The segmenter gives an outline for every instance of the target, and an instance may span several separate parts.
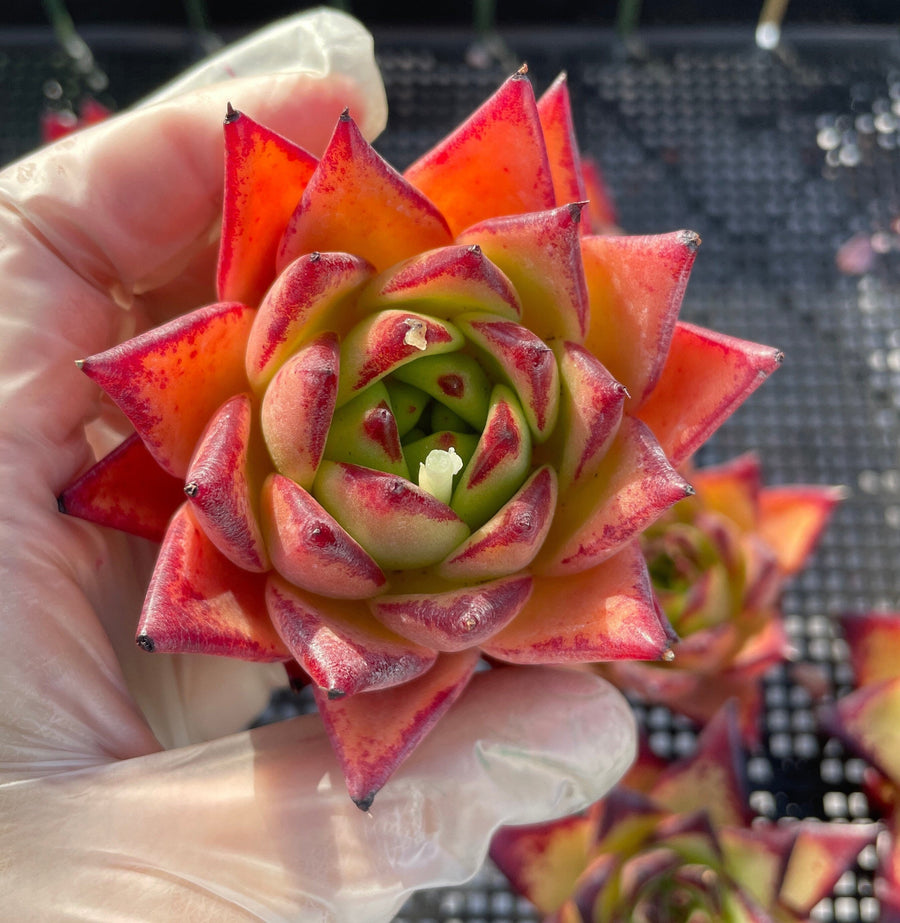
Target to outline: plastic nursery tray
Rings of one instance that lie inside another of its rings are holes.
[[[683,308],[683,317],[735,335],[780,346],[786,355],[784,365],[700,452],[699,463],[723,461],[752,448],[760,451],[769,483],[807,482],[846,485],[851,495],[837,512],[811,565],[791,584],[783,600],[787,623],[801,663],[820,668],[832,697],[848,690],[853,679],[832,617],[841,612],[900,607],[900,58],[895,32],[787,32],[783,49],[773,53],[756,50],[749,30],[649,33],[641,53],[628,55],[609,33],[536,31],[508,34],[504,52],[494,56],[465,36],[394,32],[376,37],[390,102],[390,125],[378,148],[402,168],[477,106],[523,59],[539,92],[564,68],[568,71],[582,147],[600,160],[618,204],[622,226],[637,234],[691,227],[704,238]],[[813,698],[793,666],[767,678],[762,750],[748,761],[754,809],[763,817],[813,817],[835,821],[865,819],[870,809],[859,787],[863,765],[818,731]],[[70,92],[71,77],[46,35],[0,34],[0,163],[36,145],[44,93]],[[119,105],[127,104],[190,62],[195,45],[180,33],[86,34]],[[415,895],[396,921],[536,921],[529,904],[511,894],[489,866],[467,887]],[[879,919],[872,891],[872,856],[864,856],[862,866],[839,881],[834,897],[817,908],[817,918],[847,923]],[[656,707],[640,710],[658,753],[675,756],[690,751],[695,735],[689,724]],[[866,257],[851,276],[836,268],[837,248],[858,234]],[[271,710],[274,718],[297,707],[284,696]]]

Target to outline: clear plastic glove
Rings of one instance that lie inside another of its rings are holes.
[[[55,498],[62,488],[123,436],[123,422],[72,362],[213,297],[213,284],[222,183],[221,122],[228,100],[314,152],[322,151],[340,111],[347,105],[370,138],[384,126],[385,103],[367,32],[345,15],[320,11],[279,24],[156,95],[145,106],[38,152],[0,172],[0,467],[4,493],[0,549],[0,908],[14,920],[388,920],[412,890],[463,881],[480,867],[492,831],[503,823],[527,823],[570,812],[602,796],[634,755],[634,731],[628,705],[610,688],[589,674],[547,669],[501,670],[478,675],[462,699],[382,791],[368,816],[350,801],[321,725],[314,715],[236,734],[263,706],[283,669],[212,658],[148,656],[134,645],[134,629],[155,552],[154,545],[58,514]]]

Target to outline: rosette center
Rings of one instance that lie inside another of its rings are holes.
[[[535,374],[545,377],[559,391],[554,353],[526,329],[499,316],[461,314],[452,321],[404,310],[381,310],[362,318],[340,341],[338,395],[320,465],[311,490],[314,497],[381,566],[387,569],[414,569],[438,563],[473,532],[486,524],[521,488],[533,470],[532,444],[543,435],[536,421],[547,412],[534,407]],[[489,348],[501,325],[503,341],[502,351]],[[507,372],[514,353],[520,361]]]

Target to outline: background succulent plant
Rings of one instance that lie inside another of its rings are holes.
[[[490,853],[516,889],[531,899],[552,923],[612,923],[624,920],[749,923],[768,923],[807,920],[815,904],[829,894],[845,869],[853,865],[862,848],[872,843],[877,832],[874,824],[833,825],[815,821],[751,822],[735,708],[726,706],[709,722],[692,757],[667,765],[645,751],[623,783],[583,815],[528,828],[505,828],[494,839]]]
[[[880,864],[874,887],[881,906],[881,919],[887,923],[900,920],[900,801],[900,749],[897,738],[897,729],[900,725],[900,613],[892,612],[847,613],[840,619],[854,672],[856,688],[824,711],[825,726],[870,764],[866,779],[866,791],[877,816],[883,817],[888,829],[880,844]]]
[[[646,701],[663,704],[703,724],[730,698],[738,700],[741,729],[748,743],[757,739],[761,695],[760,680],[767,669],[791,654],[779,608],[783,585],[803,568],[843,493],[841,488],[810,485],[763,486],[761,460],[752,452],[720,465],[684,470],[696,493],[672,507],[642,534],[641,542],[655,592],[679,639],[672,659],[649,664],[629,663],[611,664],[600,669],[610,680]]]

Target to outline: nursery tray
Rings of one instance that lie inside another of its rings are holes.
[[[621,225],[634,234],[693,228],[703,239],[681,316],[734,335],[777,345],[786,353],[784,367],[701,449],[699,463],[720,462],[751,449],[761,453],[768,483],[842,484],[849,490],[809,567],[787,588],[783,609],[798,659],[766,679],[762,749],[748,760],[754,810],[766,817],[813,817],[838,822],[866,819],[871,809],[859,788],[864,765],[818,729],[819,681],[830,698],[849,690],[853,678],[833,616],[844,612],[900,607],[900,44],[896,31],[787,31],[780,50],[757,50],[748,29],[650,32],[628,51],[609,33],[585,30],[509,32],[501,45],[478,44],[470,35],[395,31],[375,36],[390,103],[390,125],[377,146],[392,163],[404,167],[477,106],[524,60],[539,92],[563,69],[567,69],[582,148],[599,159],[616,200]],[[0,36],[0,164],[11,160],[39,143],[39,114],[48,98],[77,91],[77,79],[46,33],[7,31]],[[202,44],[183,32],[84,32],[110,87],[99,95],[126,106],[192,61]],[[532,921],[538,917],[526,902],[510,894],[497,873],[487,865],[470,886],[416,895],[396,919],[400,921]],[[872,891],[873,856],[865,853],[859,869],[842,877],[833,897],[817,907],[817,919],[850,923],[879,919]],[[690,723],[656,707],[640,709],[655,749],[668,757],[690,752],[696,736]],[[837,252],[853,237],[856,258],[839,270]],[[284,697],[273,705],[272,718],[297,707]]]

